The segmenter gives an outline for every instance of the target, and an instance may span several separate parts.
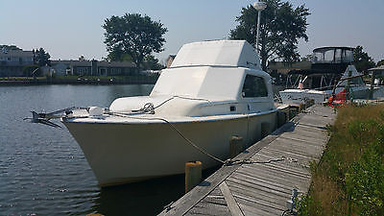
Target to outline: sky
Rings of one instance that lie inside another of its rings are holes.
[[[110,18],[112,15],[121,16],[127,13],[140,13],[150,16],[152,20],[161,22],[169,30],[165,35],[166,41],[163,52],[155,55],[163,64],[168,56],[177,52],[183,44],[197,41],[228,38],[230,30],[237,26],[236,17],[240,15],[241,9],[254,2],[249,0],[196,0],[192,1],[178,0],[143,0],[139,1],[129,0],[44,0],[0,0],[0,44],[15,45],[25,50],[30,50],[42,47],[51,55],[51,59],[77,59],[82,55],[87,59],[101,59],[107,55],[104,39],[104,30],[102,26],[106,18]],[[298,50],[301,56],[309,55],[314,48],[324,46],[348,46],[355,47],[359,45],[373,58],[375,62],[384,59],[384,0],[306,0],[289,0],[295,7],[304,4],[310,10],[311,14],[308,18],[307,34],[309,38],[308,42],[300,41]]]

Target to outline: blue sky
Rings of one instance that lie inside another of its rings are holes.
[[[165,51],[156,55],[162,62],[170,54],[176,54],[179,48],[185,43],[210,39],[223,39],[229,36],[229,31],[237,25],[235,18],[240,15],[241,8],[255,2],[247,0],[197,0],[191,1],[177,0],[144,0],[140,1],[126,0],[68,0],[64,1],[44,0],[0,0],[0,44],[11,44],[16,45],[25,50],[42,47],[51,54],[51,59],[76,59],[83,54],[88,59],[100,59],[107,55],[104,43],[104,30],[102,26],[105,19],[115,15],[121,16],[125,13],[139,13],[149,15],[153,20],[162,22],[167,29]],[[299,51],[302,56],[309,55],[314,48],[322,46],[353,46],[362,45],[364,49],[376,62],[384,58],[384,0],[378,0],[321,0],[292,0],[291,3],[296,6],[304,4],[309,8],[312,14],[308,18],[309,25],[307,31],[309,42],[300,41],[299,46]]]

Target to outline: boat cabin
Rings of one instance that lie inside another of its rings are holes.
[[[343,73],[349,64],[353,63],[353,52],[354,48],[350,47],[323,47],[319,48],[313,49],[311,70],[313,71],[339,74]]]
[[[311,59],[312,64],[319,64],[324,63],[335,64],[339,64],[344,63],[349,64],[353,62],[353,52],[354,48],[350,47],[320,47],[322,48],[317,48],[313,50],[312,61]]]
[[[311,68],[304,70],[293,70],[288,73],[287,79],[286,83],[287,87],[295,87],[301,86],[305,89],[313,89],[324,90],[335,84],[341,77],[347,68],[353,61],[353,52],[354,48],[350,47],[321,47],[313,50],[311,62]]]
[[[274,109],[272,89],[270,76],[261,70],[258,56],[254,49],[248,42],[239,40],[218,40],[214,41],[197,42],[184,45],[179,51],[170,68],[163,70],[158,80],[149,96],[137,104],[140,108],[146,100],[152,102],[155,106],[170,98],[174,98],[157,109],[157,113],[168,112],[172,112],[173,115],[177,114],[191,116],[196,116],[258,112]],[[129,105],[128,100],[134,100],[131,98],[124,98],[115,100],[109,109],[119,111],[139,108]]]

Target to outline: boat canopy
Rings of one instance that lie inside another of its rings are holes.
[[[244,76],[245,68],[217,68],[204,66],[202,67],[190,67],[164,70],[158,80],[150,96],[165,95],[175,95],[199,98],[209,98],[214,97],[218,99],[230,99],[234,100],[238,98],[240,89]]]
[[[247,74],[259,77],[265,82],[265,86],[267,86],[266,82],[270,81],[270,76],[266,73],[260,70],[259,65],[259,59],[257,54],[251,45],[245,41],[219,40],[221,41],[209,41],[192,43],[184,45],[180,50],[170,68],[163,70],[161,75],[156,83],[150,96],[173,95],[186,96],[196,98],[210,98],[230,100],[237,100],[241,97],[243,84]]]
[[[330,76],[330,79],[334,79],[335,76],[340,76],[344,72],[348,65],[353,62],[353,54],[354,48],[348,47],[328,46],[330,47],[322,47],[314,49],[313,52],[311,62],[311,68],[309,69],[292,70],[288,72],[288,75],[293,75],[297,74],[302,75],[323,75]]]
[[[253,47],[249,43],[244,40],[217,40],[213,41],[196,42],[183,45],[172,64],[171,68],[181,67],[200,66],[215,66],[238,67],[244,67],[256,69],[261,70],[259,57]]]
[[[353,60],[353,52],[354,48],[350,47],[321,47],[313,50],[312,61],[313,64],[322,63],[345,63],[350,64]]]

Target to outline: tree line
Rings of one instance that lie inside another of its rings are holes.
[[[307,17],[311,14],[308,8],[303,5],[295,7],[288,1],[284,2],[280,0],[264,0],[268,7],[262,12],[260,30],[260,40],[256,48],[260,54],[262,70],[266,71],[270,61],[280,60],[287,63],[291,63],[300,61],[300,55],[298,51],[298,43],[300,39],[308,41],[308,36],[306,32],[308,24]],[[159,53],[165,49],[162,48],[165,42],[164,35],[168,30],[162,23],[154,21],[147,15],[135,14],[127,14],[121,16],[113,16],[105,20],[103,27],[105,30],[105,42],[108,53],[108,59],[113,60],[130,60],[134,62],[138,71],[142,67],[142,63],[149,58],[155,63],[159,61],[153,57],[152,53]],[[234,29],[230,30],[229,39],[238,39],[245,40],[255,45],[256,35],[256,22],[258,14],[256,10],[251,4],[241,9],[240,15],[235,20],[239,23]],[[359,71],[364,71],[375,66],[373,59],[363,50],[362,46],[357,46],[354,52],[354,63]],[[380,60],[377,65],[384,65],[384,60]]]
[[[138,72],[144,69],[162,69],[164,66],[160,64],[158,59],[154,57],[153,53],[158,53],[164,50],[163,47],[166,41],[164,35],[168,30],[161,22],[152,20],[149,16],[136,13],[127,13],[121,16],[113,16],[105,19],[102,28],[104,29],[105,43],[108,54],[105,60],[112,61],[130,61],[134,63]],[[260,27],[260,40],[256,48],[259,52],[260,56],[262,69],[266,71],[269,62],[277,60],[289,63],[300,61],[300,55],[298,52],[298,43],[300,39],[308,41],[307,28],[308,24],[307,17],[311,14],[309,10],[304,4],[295,8],[289,1],[284,2],[280,0],[264,0],[268,7],[262,12]],[[234,29],[230,30],[228,38],[245,40],[255,45],[256,35],[256,22],[258,14],[256,10],[251,4],[242,8],[239,16],[234,19],[239,23]],[[373,59],[364,51],[362,46],[357,46],[354,53],[354,63],[358,70],[362,71],[375,66]],[[40,66],[50,65],[50,55],[42,48],[33,50],[35,55],[35,63]],[[377,65],[384,65],[384,60],[380,60]],[[9,49],[20,49],[15,46],[8,46]],[[3,44],[0,48],[4,48]]]

